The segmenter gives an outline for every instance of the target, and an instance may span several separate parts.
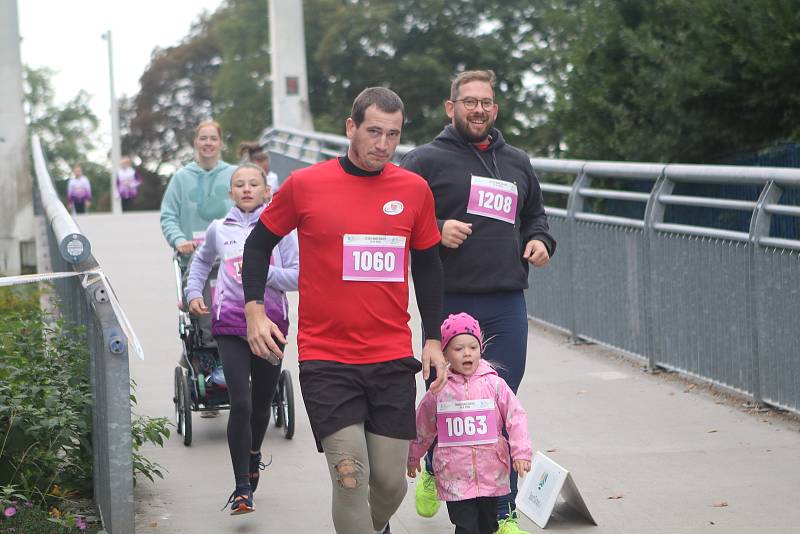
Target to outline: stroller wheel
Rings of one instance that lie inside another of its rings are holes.
[[[281,401],[282,390],[279,377],[279,382],[275,393],[273,397],[272,406],[272,413],[276,428],[280,428],[284,426],[285,423],[284,418],[284,412],[282,409],[282,399]]]
[[[178,366],[175,369],[174,387],[173,402],[175,406],[175,422],[178,434],[182,434],[183,430],[183,407],[182,397],[183,397],[181,384],[183,380],[183,374],[182,367]]]
[[[183,425],[182,430],[184,445],[190,446],[192,441],[192,396],[191,394],[193,381],[190,375],[188,373],[181,382],[182,386],[183,412]]]
[[[200,372],[197,377],[197,381],[198,395],[200,399],[205,399],[206,395],[206,391],[205,376]]]
[[[284,437],[291,440],[295,431],[295,420],[294,399],[292,378],[289,370],[283,370],[280,377],[279,386],[280,411],[282,412],[282,416],[284,431]]]

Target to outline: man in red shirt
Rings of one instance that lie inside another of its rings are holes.
[[[404,468],[410,439],[415,438],[415,373],[421,369],[427,379],[432,364],[438,376],[432,387],[440,390],[446,380],[446,366],[440,344],[442,269],[437,246],[441,238],[436,223],[433,196],[422,177],[389,163],[399,142],[404,118],[403,102],[387,88],[375,87],[364,90],[355,100],[345,128],[350,144],[347,155],[296,171],[284,183],[245,244],[243,274],[249,342],[255,355],[282,354],[275,340],[286,343],[278,328],[267,318],[259,301],[263,294],[270,252],[282,236],[297,228],[300,251],[298,348],[300,365],[300,385],[318,448],[325,453],[331,474],[334,524],[337,534],[389,533],[389,518],[397,510],[407,490]],[[419,310],[427,337],[422,351],[422,364],[413,357],[408,309],[408,275],[409,257]]]

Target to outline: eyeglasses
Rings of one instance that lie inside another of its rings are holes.
[[[461,102],[465,108],[470,111],[476,109],[479,102],[480,102],[481,106],[484,111],[490,111],[494,108],[495,103],[493,99],[487,98],[479,100],[474,98],[468,97],[468,98],[453,100],[453,102]]]

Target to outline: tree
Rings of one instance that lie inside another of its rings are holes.
[[[540,133],[545,102],[540,88],[527,79],[538,61],[533,47],[524,40],[536,18],[535,3],[521,0],[494,1],[486,0],[305,0],[305,7],[311,107],[317,129],[342,134],[344,120],[349,114],[351,101],[365,86],[386,85],[400,94],[406,106],[407,120],[403,134],[404,142],[421,143],[431,140],[448,121],[443,109],[443,101],[449,97],[450,81],[457,72],[468,69],[494,69],[498,77],[497,98],[501,111],[498,124],[510,142],[531,147]]]
[[[598,0],[592,3],[563,0],[552,3],[543,17],[544,50],[547,55],[547,79],[556,94],[550,119],[562,132],[571,157],[646,161],[715,162],[733,152],[755,150],[799,135],[800,101],[795,90],[800,78],[795,62],[800,50],[800,15],[793,0],[766,0],[757,6],[714,0]]]
[[[64,178],[70,174],[72,164],[84,162],[87,154],[95,149],[95,143],[93,137],[99,123],[98,119],[91,110],[89,102],[90,96],[82,90],[62,107],[54,105],[54,93],[51,80],[54,71],[46,68],[35,69],[25,66],[24,71],[25,111],[28,126],[31,132],[39,136],[48,159],[48,170],[54,179]]]
[[[96,149],[95,137],[99,121],[91,110],[89,102],[90,97],[85,91],[81,91],[63,106],[57,106],[54,102],[54,93],[51,79],[53,75],[52,70],[45,68],[36,69],[25,66],[24,73],[25,109],[28,128],[40,138],[47,159],[48,169],[62,198],[66,198],[66,179],[70,175],[73,164],[81,164],[84,173],[91,182],[95,201],[95,208],[108,209],[110,205],[109,191],[110,187],[108,167],[88,160],[88,155]]]
[[[122,149],[124,153],[134,154],[141,159],[141,166],[155,174],[161,174],[164,166],[169,170],[190,160],[193,155],[192,142],[196,125],[203,120],[213,116],[212,88],[213,74],[220,68],[221,56],[217,42],[208,30],[211,19],[204,15],[192,28],[189,34],[178,46],[154,50],[149,66],[140,78],[141,90],[134,98],[123,101],[121,107]]]

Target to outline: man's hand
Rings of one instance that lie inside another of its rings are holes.
[[[275,341],[276,338],[280,343],[286,344],[286,340],[279,328],[266,316],[263,305],[254,300],[245,303],[245,313],[247,325],[247,338],[251,351],[256,355],[260,357],[265,358],[271,353],[279,358],[283,358],[283,354]]]
[[[522,257],[535,267],[542,267],[548,264],[550,260],[550,256],[544,243],[540,240],[530,240],[527,244]]]
[[[411,478],[416,478],[416,474],[421,470],[419,465],[418,464],[416,465],[411,464],[407,465],[407,475]]]
[[[526,460],[513,460],[513,468],[521,478],[525,473],[530,471],[531,467],[531,462]]]
[[[183,255],[189,255],[195,250],[196,246],[195,241],[186,241],[176,246],[176,251]]]
[[[445,386],[447,378],[447,364],[441,348],[441,341],[429,339],[425,341],[422,353],[423,377],[426,381],[430,375],[430,369],[432,364],[436,372],[436,379],[430,385],[429,391],[437,393]]]
[[[472,223],[466,223],[453,219],[445,221],[442,228],[442,238],[441,242],[443,246],[450,248],[458,248],[467,238],[472,232]]]
[[[189,312],[194,315],[208,315],[209,311],[204,302],[202,298],[199,297],[194,299],[189,302]]]

